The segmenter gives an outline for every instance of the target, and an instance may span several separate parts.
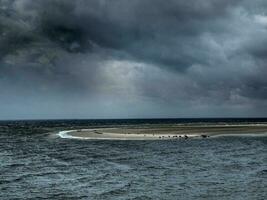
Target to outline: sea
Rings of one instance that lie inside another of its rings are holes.
[[[121,141],[111,140],[105,141],[73,139],[64,139],[57,136],[58,131],[86,128],[110,127],[136,125],[195,123],[267,123],[267,119],[138,119],[86,120],[46,120],[0,121],[0,200],[19,199],[36,199],[63,200],[74,199],[142,200],[155,199],[191,200],[195,199],[212,200],[227,200],[231,199],[238,200],[267,200],[267,136],[261,136],[254,137],[248,136],[225,136],[201,139],[141,141]]]

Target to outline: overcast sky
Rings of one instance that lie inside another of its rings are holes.
[[[0,0],[0,119],[94,118],[205,117],[267,117],[267,0],[75,0]]]

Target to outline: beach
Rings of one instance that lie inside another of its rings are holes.
[[[193,138],[206,138],[220,136],[261,136],[267,134],[267,124],[215,124],[209,124],[201,125],[197,124],[177,125],[151,125],[129,126],[116,127],[106,128],[84,129],[73,130],[63,131],[59,132],[59,136],[63,138],[84,139],[109,140],[166,140],[184,138],[184,139]]]

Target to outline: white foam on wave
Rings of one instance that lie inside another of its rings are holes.
[[[68,134],[68,133],[73,132],[77,132],[78,130],[66,130],[64,131],[59,131],[59,133],[57,134],[60,138],[67,139],[79,139],[83,140],[96,139],[109,139],[107,138],[97,138],[85,137],[73,136]],[[80,132],[81,131],[87,131],[96,130],[94,129],[79,129]]]
[[[72,136],[67,133],[77,131],[75,130],[68,130],[66,131],[60,131],[58,134],[59,137],[66,139],[78,139],[81,137],[78,137]]]

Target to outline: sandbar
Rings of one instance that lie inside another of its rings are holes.
[[[217,124],[201,125],[197,124],[183,125],[166,125],[141,125],[114,127],[106,128],[84,129],[61,131],[58,135],[62,138],[82,139],[105,140],[165,140],[178,139],[201,138],[206,138],[222,136],[267,136],[267,124]]]

